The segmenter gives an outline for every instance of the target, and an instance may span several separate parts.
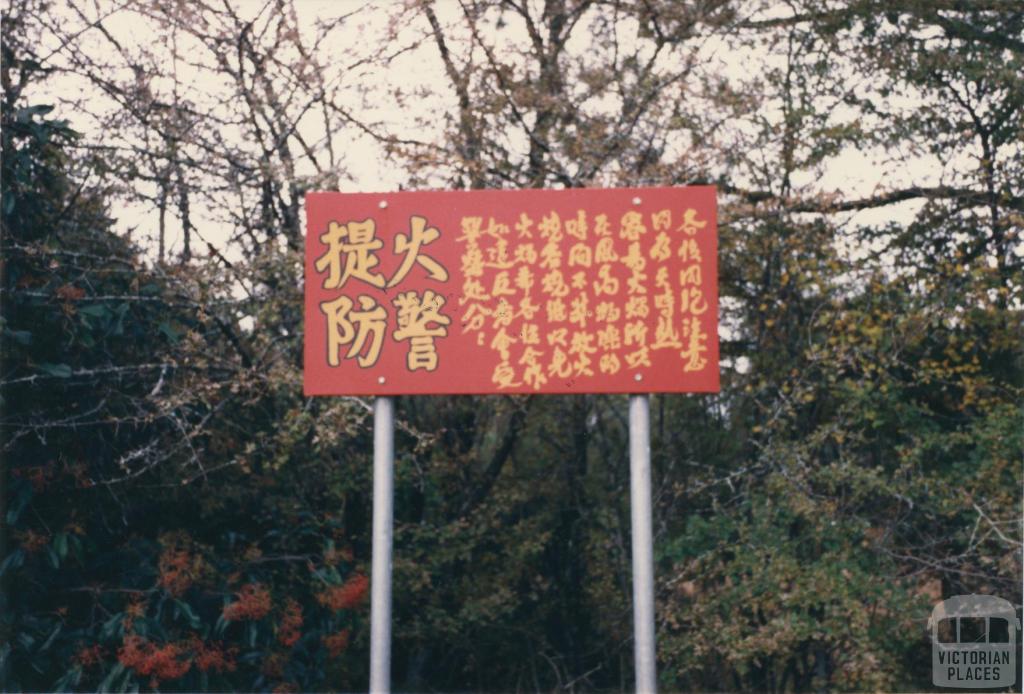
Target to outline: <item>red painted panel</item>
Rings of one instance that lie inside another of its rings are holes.
[[[425,192],[369,194],[311,193],[307,195],[304,388],[308,395],[715,392],[719,389],[716,198],[713,186],[662,188]]]

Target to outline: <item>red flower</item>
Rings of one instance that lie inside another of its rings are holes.
[[[151,677],[151,684],[155,689],[161,680],[170,680],[180,678],[188,672],[192,664],[191,660],[182,658],[186,650],[181,646],[173,643],[157,646],[136,635],[130,635],[125,638],[124,645],[118,650],[118,659],[124,667],[131,669],[140,675]]]
[[[47,534],[37,533],[31,529],[20,533],[16,532],[15,534],[21,544],[24,551],[29,554],[33,554],[42,550],[50,544],[50,538]]]
[[[237,648],[224,649],[221,644],[205,644],[196,637],[191,644],[194,655],[194,665],[202,672],[214,671],[219,673],[234,672],[237,666],[234,658],[237,653]]]
[[[103,657],[103,650],[101,646],[97,644],[90,647],[82,647],[77,654],[73,657],[73,661],[78,665],[84,669],[100,664]]]
[[[75,301],[79,300],[85,296],[85,290],[70,284],[66,284],[56,289],[54,293],[57,297],[65,301]]]
[[[286,605],[279,627],[277,637],[280,643],[289,648],[295,645],[301,636],[301,628],[303,624],[302,608],[295,599],[289,598]]]
[[[369,579],[364,575],[355,573],[344,585],[331,587],[317,595],[317,600],[323,605],[335,611],[351,608],[366,597],[369,587]]]
[[[186,549],[168,548],[161,554],[158,567],[159,573],[159,585],[165,589],[172,596],[179,597],[190,587],[201,568],[202,561],[200,557],[193,557]]]
[[[287,658],[285,654],[277,652],[273,652],[264,657],[262,661],[261,673],[268,678],[273,679],[279,678],[283,676],[284,668]]]
[[[230,621],[235,621],[248,619],[257,620],[266,616],[271,608],[271,597],[269,591],[260,584],[245,584],[238,593],[238,601],[226,606],[223,611],[224,618]]]
[[[350,629],[344,629],[336,633],[326,636],[323,640],[324,644],[328,651],[329,655],[333,658],[339,657],[346,649],[349,643],[350,633]]]

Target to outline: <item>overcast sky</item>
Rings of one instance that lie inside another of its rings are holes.
[[[393,87],[424,88],[431,94],[429,108],[452,111],[456,104],[434,42],[426,41],[398,56],[386,71],[359,64],[369,55],[392,51],[396,45],[387,41],[388,20],[395,6],[388,3],[365,3],[354,0],[297,0],[297,18],[302,31],[312,37],[320,22],[347,17],[327,49],[332,74],[343,94],[349,89],[353,106],[365,119],[385,123],[392,134],[438,140],[442,133],[440,120],[416,123],[416,107],[399,107],[382,97]],[[925,159],[901,165],[895,172],[891,164],[883,165],[887,152],[846,149],[827,166],[821,176],[812,174],[796,184],[813,184],[819,191],[836,192],[846,198],[863,197],[898,184],[936,185],[946,173],[936,161]],[[408,175],[386,160],[375,140],[355,127],[339,135],[338,150],[343,152],[341,190],[355,192],[396,190]],[[115,107],[102,91],[77,75],[61,74],[47,83],[44,99],[62,102],[58,115],[85,134],[86,143],[108,143],[108,134],[88,114],[104,112]],[[167,56],[171,56],[169,35],[149,18],[118,3],[102,1],[83,10],[89,18],[105,17],[103,25],[128,50],[167,44]],[[53,34],[44,34],[41,41],[52,50],[54,63],[65,64],[68,51],[108,51],[109,45],[96,29],[85,29],[86,22],[59,4],[54,15],[65,33],[72,26],[81,26],[81,33],[70,46]],[[710,65],[730,79],[741,79],[759,66],[785,57],[730,48],[708,39],[702,49]],[[187,59],[175,61],[175,70],[190,89],[184,96],[195,101],[199,107],[215,108],[225,89],[208,72],[192,67]],[[154,251],[157,226],[156,212],[149,206],[121,204],[117,212],[121,229],[134,229],[133,238]],[[851,223],[874,223],[887,220],[907,222],[921,203],[912,202],[847,215]],[[193,213],[201,237],[223,248],[231,230],[197,209]],[[441,0],[435,4],[440,18],[457,32],[462,14],[457,0]],[[267,7],[264,1],[232,0],[240,15],[256,18]],[[413,22],[401,29],[398,45],[415,44],[428,27]],[[303,136],[310,142],[323,141],[324,131],[316,118],[302,121]],[[521,26],[511,22],[502,30],[506,42],[525,43],[528,39]],[[180,227],[169,220],[169,251],[180,249]],[[582,33],[570,50],[585,51],[588,37]],[[781,2],[773,13],[784,14],[790,10]],[[189,56],[189,47],[179,44],[179,52]],[[904,96],[912,106],[913,95]]]

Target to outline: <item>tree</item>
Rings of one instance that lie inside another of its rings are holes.
[[[365,684],[365,621],[358,604],[369,547],[368,404],[356,398],[306,400],[300,395],[302,192],[357,182],[369,150],[397,172],[404,187],[494,188],[713,183],[719,188],[723,391],[715,396],[653,398],[660,674],[666,689],[810,690],[928,687],[928,638],[918,626],[932,601],[972,590],[1020,600],[1021,199],[1021,10],[1012,2],[621,2],[493,0],[386,5],[310,22],[302,5],[275,0],[261,6],[137,4],[121,13],[75,6],[48,13],[26,0],[5,20],[4,199],[5,439],[15,476],[3,497],[15,520],[3,570],[9,591],[31,581],[47,589],[18,608],[7,667],[21,686],[148,684],[155,673],[163,688],[357,688]],[[396,494],[394,680],[413,690],[628,689],[632,680],[625,398],[590,396],[574,398],[400,398]],[[56,89],[59,108],[104,137],[75,137],[45,114],[23,72],[92,89]],[[150,262],[113,231],[112,202],[132,210],[154,239]],[[35,466],[71,454],[82,455],[89,487]],[[401,67],[432,62],[441,80],[397,79]],[[129,21],[161,36],[156,42],[133,41]],[[847,172],[856,168],[875,177],[859,186]],[[77,670],[56,671],[77,654]]]
[[[343,524],[346,481],[323,455],[322,476],[289,464],[291,456],[309,455],[317,425],[286,375],[273,369],[275,336],[246,336],[233,320],[239,301],[228,297],[230,283],[212,267],[202,270],[147,263],[137,247],[113,231],[104,155],[82,156],[81,137],[64,122],[45,118],[54,107],[24,105],[50,70],[30,43],[32,15],[24,5],[4,20],[3,99],[3,414],[2,592],[4,641],[0,657],[4,687],[23,690],[162,688],[205,689],[320,687],[325,678],[359,678],[361,668],[337,671],[358,631],[367,584]],[[273,304],[252,297],[243,303],[279,318],[293,294]],[[279,271],[280,255],[262,254],[268,276]],[[327,441],[334,441],[337,410],[326,414]]]

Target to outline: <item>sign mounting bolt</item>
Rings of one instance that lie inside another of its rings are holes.
[[[386,379],[385,378],[384,376],[380,376],[379,378],[378,376],[378,383],[383,385],[384,384]]]
[[[385,209],[389,206],[386,200],[381,200],[378,205],[380,209]]]
[[[638,381],[642,381],[642,374],[637,373],[634,377],[635,381],[640,382]]]
[[[642,201],[640,197],[637,196],[632,198],[632,203],[635,205],[640,205]]]

